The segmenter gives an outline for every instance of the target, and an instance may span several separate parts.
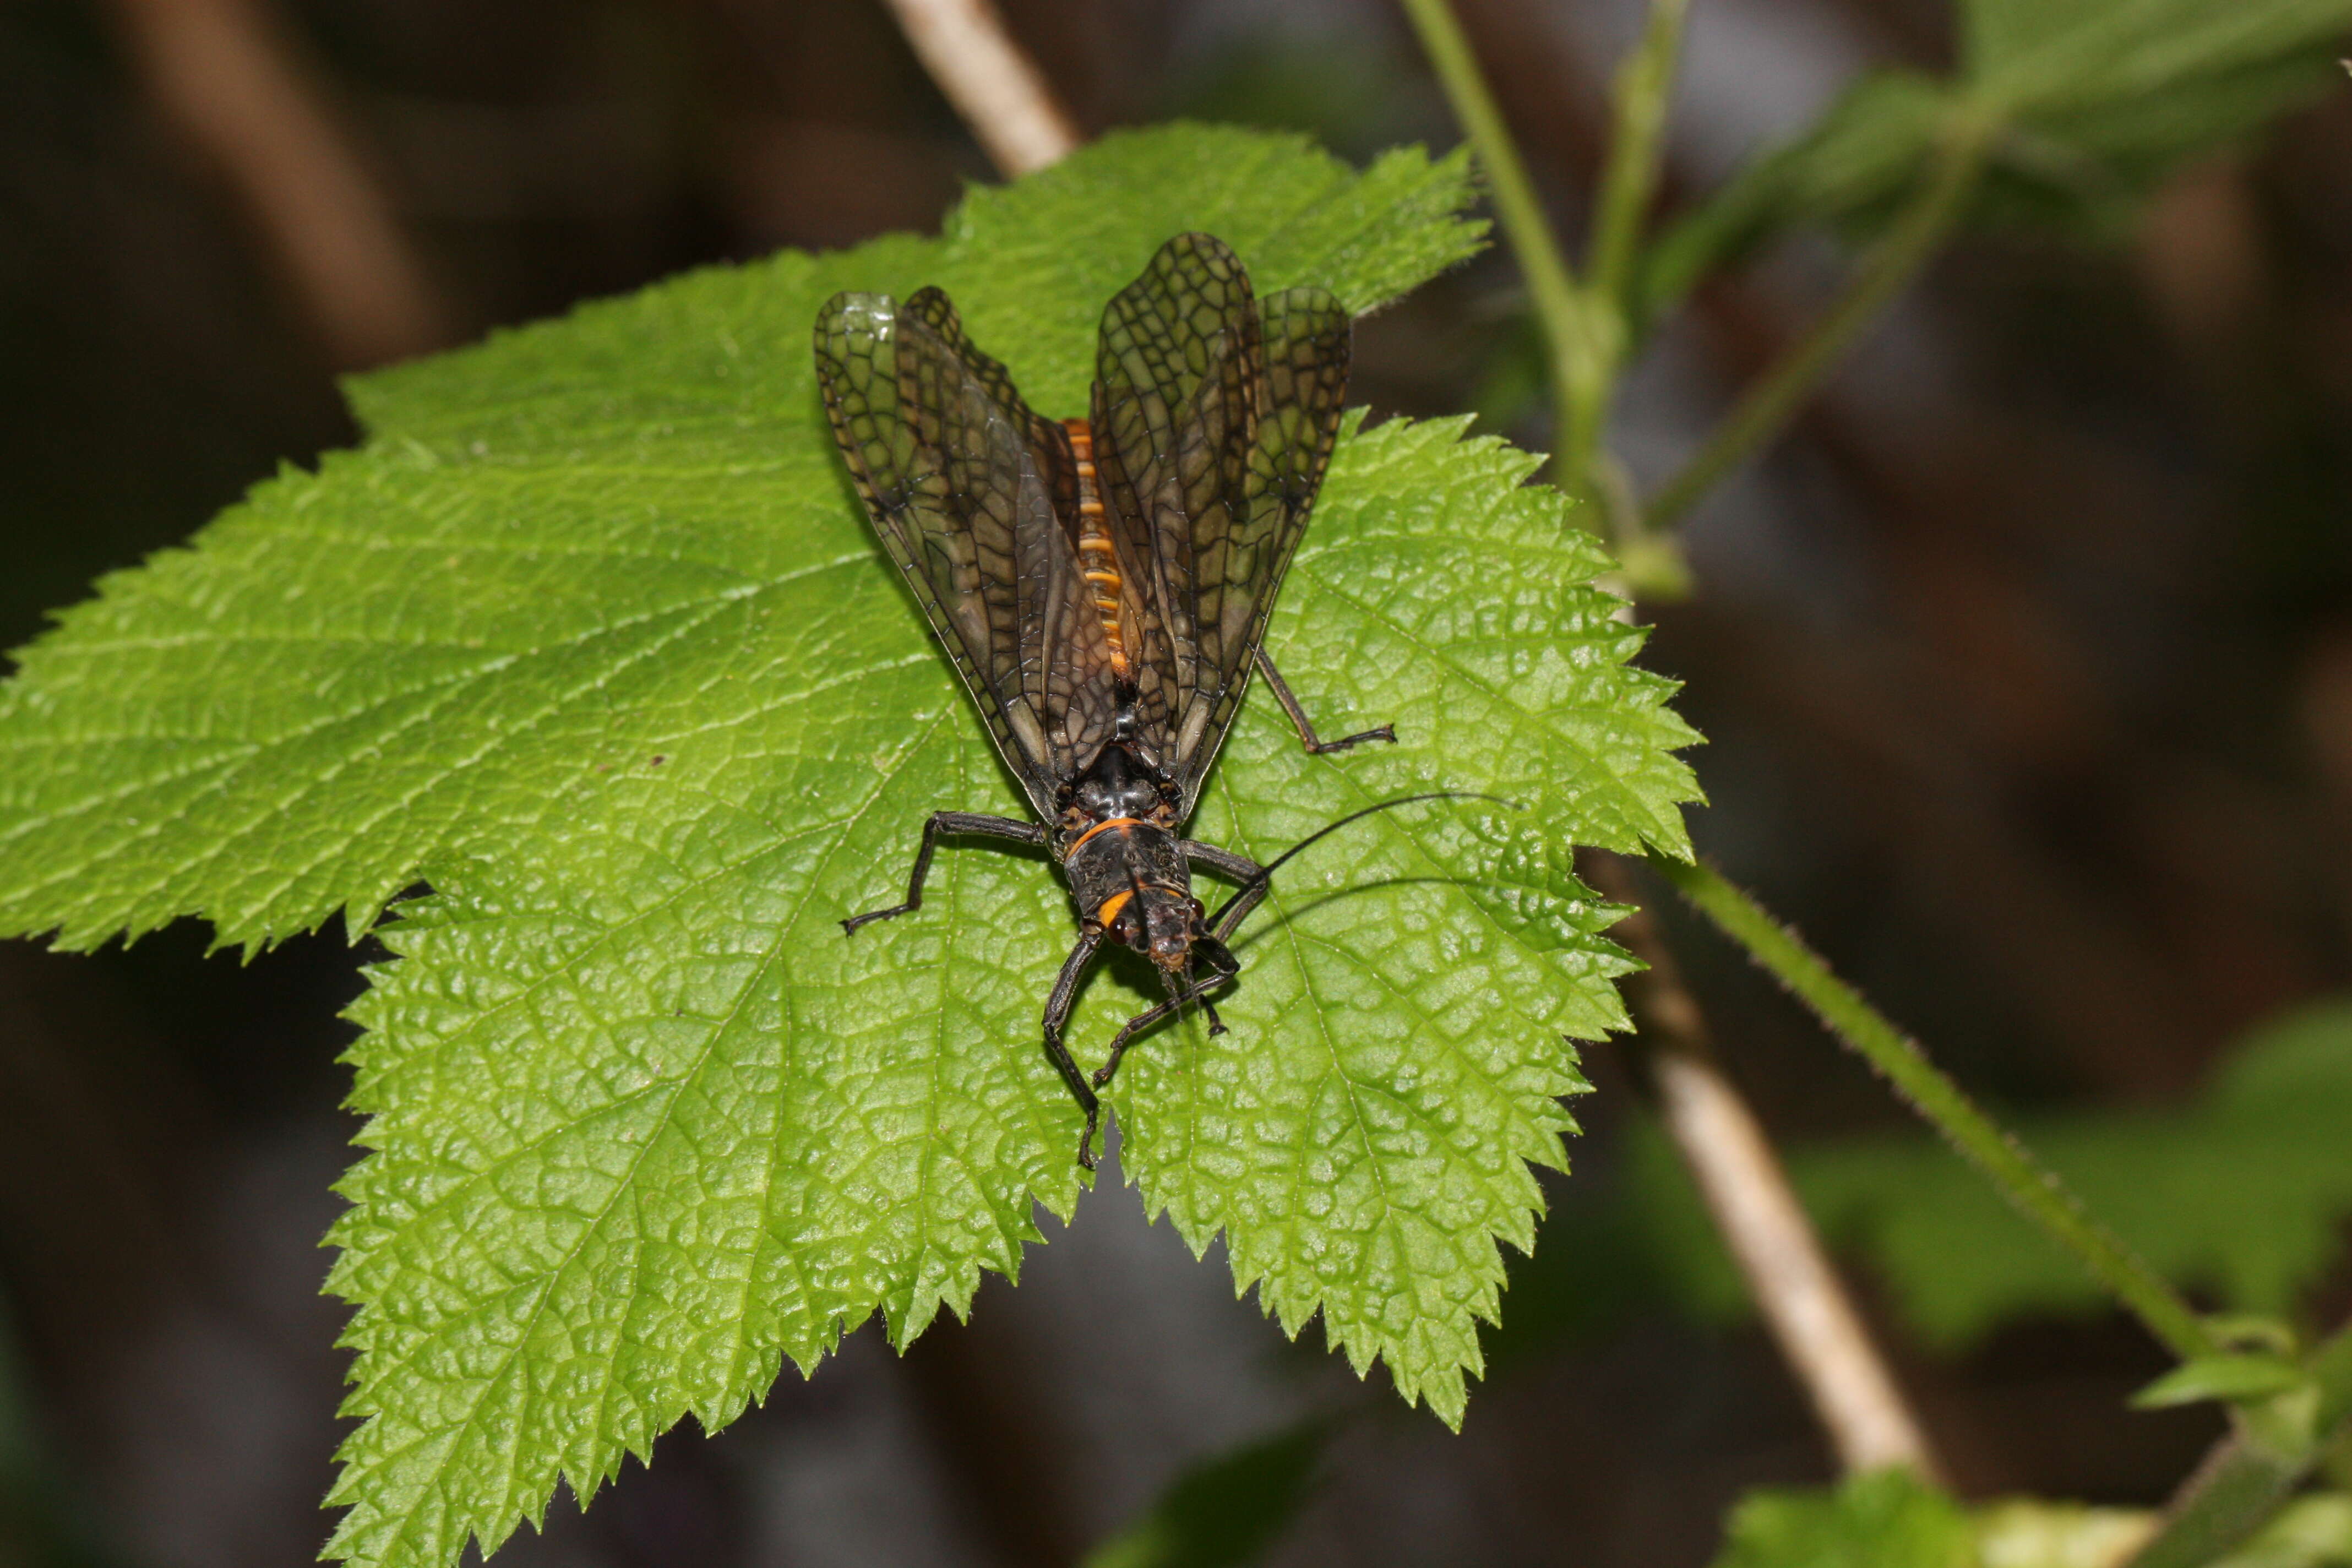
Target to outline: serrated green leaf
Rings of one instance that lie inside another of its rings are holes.
[[[1906,1468],[1889,1468],[1852,1476],[1832,1489],[1758,1489],[1744,1496],[1727,1522],[1727,1543],[1712,1568],[1979,1568],[1973,1528],[1958,1506],[1943,1492]]]
[[[686,1411],[719,1426],[775,1374],[780,1352],[806,1366],[877,1305],[902,1342],[944,1305],[962,1312],[983,1267],[1014,1274],[1033,1199],[1066,1215],[1075,1199],[1074,1112],[1034,1043],[1036,1010],[1070,931],[1065,898],[1036,858],[966,847],[944,855],[921,914],[848,942],[831,922],[894,891],[922,815],[947,805],[1018,807],[962,697],[934,663],[910,734],[886,724],[855,795],[807,792],[805,757],[762,753],[791,786],[740,807],[699,782],[686,821],[672,793],[691,781],[692,742],[668,737],[670,763],[613,784],[608,801],[511,844],[499,861],[452,865],[383,937],[403,960],[372,977],[354,1103],[373,1114],[333,1287],[363,1306],[352,1330],[364,1428],[336,1500],[356,1503],[338,1548],[364,1560],[396,1560],[375,1533],[446,1519],[496,1541],[499,1521],[536,1512],[560,1468],[583,1492]],[[1597,591],[1563,583],[1603,564],[1550,492],[1517,487],[1532,459],[1446,428],[1397,422],[1343,445],[1271,639],[1318,712],[1392,715],[1407,742],[1370,759],[1309,759],[1261,704],[1237,727],[1195,830],[1259,855],[1360,803],[1440,782],[1517,795],[1544,826],[1431,806],[1358,824],[1339,854],[1304,859],[1247,935],[1226,1037],[1168,1030],[1135,1049],[1116,1092],[1126,1167],[1198,1247],[1223,1227],[1236,1273],[1294,1332],[1312,1314],[1360,1367],[1383,1358],[1402,1392],[1456,1421],[1501,1269],[1496,1237],[1528,1246],[1538,1197],[1522,1160],[1559,1164],[1560,1096],[1582,1086],[1560,1037],[1622,1024],[1609,980],[1624,962],[1597,933],[1615,917],[1553,868],[1534,838],[1673,842],[1675,764],[1659,747],[1685,738],[1658,681],[1615,663],[1639,640]],[[1099,1044],[1148,997],[1113,970],[1082,1001],[1072,1037]],[[1518,583],[1506,601],[1475,598],[1427,555],[1467,574]],[[1314,657],[1322,636],[1356,650],[1342,668]],[[543,872],[552,865],[593,868],[593,888]],[[553,1360],[579,1381],[540,1384]]]
[[[1593,1037],[1623,1023],[1610,980],[1625,963],[1599,935],[1620,913],[1580,889],[1565,865],[1568,844],[1682,843],[1674,802],[1694,787],[1668,748],[1693,738],[1663,705],[1668,685],[1623,667],[1641,634],[1613,619],[1615,601],[1586,584],[1606,560],[1569,521],[1559,492],[1522,487],[1537,460],[1491,439],[1456,441],[1467,421],[1381,426],[1343,447],[1275,622],[1280,657],[1330,673],[1300,685],[1310,709],[1395,721],[1405,743],[1345,761],[1309,758],[1263,708],[1237,731],[1192,831],[1262,859],[1349,809],[1434,786],[1480,790],[1526,803],[1526,826],[1506,812],[1432,805],[1377,819],[1276,887],[1275,917],[1236,946],[1248,972],[1224,1036],[1171,1030],[1129,1058],[1113,1100],[1128,1134],[1121,1159],[1198,1252],[1223,1230],[1235,1276],[1295,1335],[1315,1314],[1359,1369],[1383,1359],[1402,1394],[1459,1422],[1465,1370],[1480,1366],[1475,1321],[1493,1317],[1503,1268],[1493,1237],[1528,1248],[1539,1197],[1523,1161],[1560,1165],[1560,1097],[1582,1089],[1570,1054],[1527,1050],[1528,1040]]]
[[[118,576],[33,649],[0,699],[0,922],[80,946],[195,911],[230,942],[260,943],[345,910],[355,929],[419,879],[432,894],[400,906],[362,1003],[353,1105],[369,1115],[331,1285],[359,1307],[337,1554],[370,1563],[445,1563],[540,1515],[560,1475],[583,1498],[685,1414],[713,1428],[878,1309],[900,1343],[1021,1257],[1035,1204],[1070,1212],[1076,1113],[1037,1047],[1037,1011],[1072,931],[1066,898],[1042,858],[969,845],[943,852],[920,914],[845,939],[834,921],[896,895],[926,812],[1021,807],[965,697],[875,544],[832,455],[813,391],[808,324],[831,292],[942,283],[1045,412],[1078,407],[1100,303],[1175,228],[1220,232],[1268,289],[1315,281],[1368,308],[1468,252],[1464,164],[1395,153],[1357,176],[1298,140],[1189,127],[1110,138],[1041,176],[971,198],[945,235],[708,271],[354,384],[371,444],[269,482],[184,550]],[[1318,1311],[1334,1343],[1454,1421],[1500,1273],[1496,1239],[1528,1243],[1538,1195],[1524,1162],[1559,1163],[1579,1037],[1619,1025],[1606,910],[1571,876],[1570,843],[1687,852],[1677,806],[1696,795],[1666,683],[1624,666],[1641,639],[1591,582],[1608,564],[1552,491],[1525,487],[1535,459],[1448,424],[1396,423],[1345,436],[1267,644],[1321,722],[1394,721],[1404,743],[1364,756],[1307,759],[1266,702],[1246,704],[1193,829],[1262,856],[1359,805],[1432,786],[1489,791],[1524,804],[1421,805],[1359,823],[1292,866],[1244,936],[1227,1037],[1172,1027],[1140,1042],[1118,1089],[1127,1168],[1198,1247],[1223,1227],[1237,1272],[1292,1331]],[[1096,971],[1071,1034],[1092,1055],[1143,995],[1116,963]]]

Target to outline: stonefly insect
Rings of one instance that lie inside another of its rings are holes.
[[[925,822],[904,902],[843,920],[845,931],[917,910],[939,837],[983,835],[1046,847],[1063,868],[1081,929],[1044,1009],[1044,1047],[1086,1117],[1077,1162],[1091,1169],[1098,1100],[1135,1033],[1193,1001],[1224,1032],[1206,991],[1239,973],[1227,942],[1289,855],[1358,817],[1438,795],[1393,799],[1335,822],[1269,865],[1180,836],[1255,667],[1313,754],[1396,738],[1389,725],[1325,742],[1260,646],[1280,584],[1299,540],[1334,446],[1350,355],[1350,320],[1332,294],[1303,287],[1256,300],[1239,259],[1216,237],[1193,232],[1171,238],[1103,311],[1089,417],[1050,422],[1026,406],[1002,364],[973,348],[944,292],[926,287],[900,305],[883,294],[839,293],[820,310],[814,329],[817,378],[837,442],[877,534],[904,574],[1041,821],[944,810]],[[1107,938],[1145,954],[1160,971],[1169,999],[1129,1021],[1090,1082],[1070,1057],[1062,1035],[1086,967]],[[1190,888],[1195,864],[1242,883],[1213,917]]]

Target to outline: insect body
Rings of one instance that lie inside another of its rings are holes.
[[[1098,1099],[1134,1031],[1192,1000],[1223,1029],[1204,990],[1238,972],[1224,941],[1266,890],[1268,871],[1243,855],[1180,837],[1255,666],[1315,753],[1395,737],[1389,727],[1322,742],[1260,646],[1269,615],[1328,463],[1338,427],[1350,349],[1349,317],[1328,291],[1298,288],[1256,300],[1240,262],[1213,236],[1173,237],[1104,310],[1089,418],[1052,422],[1029,410],[1001,364],[972,348],[944,293],[928,287],[900,304],[878,294],[837,294],[818,314],[814,346],[821,392],[843,455],[876,529],[954,662],[1040,821],[941,811],[926,822],[904,902],[844,921],[845,930],[916,910],[939,837],[982,835],[1046,847],[1065,872],[1081,929],[1044,1011],[1044,1047],[1087,1116],[1077,1158],[1090,1168]],[[1090,1083],[1072,1060],[1061,1036],[1085,969],[1106,939],[1142,952],[1159,969],[1170,1000],[1130,1021]],[[1213,920],[1191,889],[1195,865],[1242,881],[1242,889]]]

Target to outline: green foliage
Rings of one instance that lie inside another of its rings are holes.
[[[1289,1526],[1311,1494],[1330,1433],[1322,1424],[1307,1423],[1215,1456],[1189,1468],[1170,1486],[1143,1518],[1087,1555],[1084,1568],[1236,1568],[1256,1560]]]
[[[1713,1568],[1979,1568],[1974,1531],[1957,1503],[1906,1468],[1893,1468],[1853,1476],[1831,1492],[1762,1488],[1748,1494],[1736,1507],[1727,1524],[1727,1542]]]
[[[2352,1452],[2352,1327],[2340,1327],[2300,1358],[2298,1384],[2264,1396],[2251,1392],[2234,1401],[2231,1437],[2207,1456],[2168,1510],[2160,1531],[2134,1563],[2134,1568],[2202,1568],[2233,1552],[2286,1551],[2290,1562],[2310,1543],[2302,1524],[2275,1534],[2281,1507],[2317,1469],[2338,1468]],[[2218,1381],[2209,1371],[2201,1375],[2209,1384]],[[2263,1338],[2283,1339],[2274,1331]]]
[[[1978,1554],[1984,1568],[2119,1568],[2155,1533],[2156,1518],[2149,1510],[2091,1506],[2032,1499],[2006,1499],[1976,1512]]]
[[[1714,1568],[2123,1568],[2154,1535],[2159,1521],[2152,1512],[2031,1499],[2007,1499],[1967,1513],[1940,1491],[1901,1469],[1851,1478],[1835,1489],[1753,1490],[1736,1507],[1728,1525],[1728,1544]],[[2352,1497],[2322,1492],[2293,1501],[2250,1541],[2224,1556],[2210,1558],[2210,1568],[2336,1568],[2352,1563]]]
[[[2308,1495],[2288,1504],[2248,1542],[2213,1563],[2211,1568],[2352,1568],[2352,1495],[2336,1492]]]
[[[2238,1310],[2276,1316],[2289,1312],[2336,1257],[2337,1224],[2352,1211],[2352,1162],[2345,1158],[2345,1128],[2352,1125],[2352,1003],[2316,1006],[2260,1029],[2241,1045],[2198,1101],[2175,1110],[2092,1112],[2020,1119],[2019,1134],[2104,1219],[2168,1279],[2207,1290]],[[1858,1140],[1791,1151],[1790,1171],[1811,1212],[1831,1238],[1868,1258],[1893,1287],[1906,1317],[1929,1342],[1956,1349],[2021,1313],[2097,1311],[2106,1300],[2077,1262],[2044,1239],[1950,1152],[1923,1134]],[[1638,1201],[1655,1246],[1693,1299],[1717,1310],[1740,1300],[1738,1279],[1706,1227],[1694,1194],[1662,1142],[1639,1154]]]
[[[1940,142],[1969,120],[2000,127],[1970,216],[1976,222],[2051,224],[2089,236],[2116,234],[2150,187],[2183,161],[2239,138],[2341,82],[2333,62],[2352,16],[2352,0],[1961,0],[1961,68],[1950,79],[1891,68],[1864,75],[1804,135],[1756,159],[1672,229],[1649,259],[1641,316],[1654,321],[1711,268],[1791,227],[1824,224],[1857,239],[1875,232],[1919,184]]]
[[[2139,1409],[2163,1408],[2212,1400],[2233,1401],[2266,1397],[2307,1385],[2310,1376],[2289,1359],[2275,1354],[2230,1353],[2200,1358],[2182,1363],[2136,1394],[2131,1403]]]
[[[877,547],[833,454],[814,393],[810,323],[833,291],[943,285],[1043,412],[1082,408],[1097,311],[1171,231],[1204,227],[1234,244],[1263,289],[1317,282],[1370,310],[1475,247],[1464,163],[1392,153],[1359,176],[1297,139],[1183,127],[1108,138],[1041,176],[970,196],[943,234],[706,271],[352,384],[369,444],[265,483],[185,548],[115,576],[29,650],[0,701],[0,927],[82,947],[194,913],[247,948],[344,914],[356,931],[411,884],[361,1003],[353,1105],[369,1115],[331,1286],[358,1307],[337,1554],[369,1563],[446,1563],[539,1516],[561,1475],[584,1499],[686,1414],[712,1429],[878,1309],[899,1343],[970,1301],[983,1268],[1015,1274],[1036,1205],[1070,1213],[1076,1113],[1036,1047],[1038,1008],[1072,931],[1064,893],[1038,857],[950,847],[920,914],[845,939],[835,921],[895,896],[926,812],[1022,808],[955,679]],[[1246,704],[1194,830],[1262,858],[1349,808],[1432,786],[1486,790],[1526,807],[1422,805],[1366,821],[1294,864],[1243,936],[1228,1036],[1170,1027],[1140,1044],[1117,1087],[1126,1169],[1198,1249],[1223,1231],[1236,1276],[1293,1334],[1318,1313],[1329,1341],[1455,1423],[1502,1274],[1496,1240],[1528,1246],[1539,1197],[1527,1162],[1560,1165],[1578,1038],[1620,1026],[1608,910],[1573,879],[1570,844],[1687,852],[1677,805],[1696,794],[1665,682],[1625,667],[1641,638],[1591,581],[1609,564],[1522,454],[1446,424],[1349,425],[1268,641],[1318,719],[1341,729],[1392,719],[1404,743],[1364,756],[1307,758],[1268,702]],[[1071,1036],[1084,1058],[1146,995],[1116,963],[1096,971]]]

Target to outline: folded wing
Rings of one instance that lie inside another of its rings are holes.
[[[1057,787],[1087,763],[1112,732],[1118,706],[1109,647],[1079,570],[1072,529],[1076,483],[1066,435],[1026,407],[1001,364],[971,347],[946,295],[927,288],[897,307],[887,295],[837,294],[819,313],[815,336],[819,385],[839,447],[875,526],[973,696],[998,747],[1043,818],[1057,815]]]
[[[1300,537],[1336,438],[1350,353],[1349,318],[1324,289],[1295,289],[1256,301],[1240,261],[1214,237],[1188,233],[1168,241],[1138,280],[1112,300],[1103,317],[1093,413],[1097,463],[1130,605],[1142,738],[1178,783],[1186,816],[1236,710],[1285,573]]]

